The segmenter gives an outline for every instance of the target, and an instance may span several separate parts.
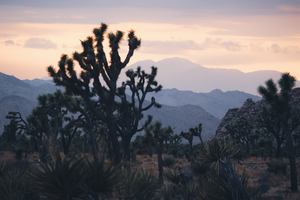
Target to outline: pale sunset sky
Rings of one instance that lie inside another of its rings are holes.
[[[238,0],[149,0],[85,0],[0,0],[0,72],[22,79],[42,78],[48,76],[45,68],[51,65],[56,67],[62,53],[70,55],[75,51],[81,51],[80,40],[84,40],[88,36],[92,36],[92,30],[103,22],[109,25],[109,32],[120,30],[126,32],[134,28],[138,37],[142,39],[141,48],[135,52],[129,65],[138,61],[150,59],[156,61],[173,57],[182,57],[208,68],[218,68],[237,69],[244,72],[250,72],[260,70],[276,70],[282,72],[289,72],[300,80],[300,0],[250,0],[246,1]],[[127,42],[123,41],[121,47],[121,51],[124,56],[127,51]],[[110,55],[108,48],[106,54]]]

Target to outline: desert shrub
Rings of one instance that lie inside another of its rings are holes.
[[[182,195],[184,199],[193,199],[198,196],[199,187],[198,184],[197,185],[194,181],[190,181],[183,184],[180,184],[179,191],[181,195]]]
[[[25,162],[17,161],[13,161],[15,162],[4,162],[0,164],[0,199],[11,200],[39,200],[39,198],[35,192],[34,193],[32,182],[30,182],[29,171],[30,166],[29,163]]]
[[[151,199],[152,196],[153,198],[154,193],[159,186],[160,188],[160,184],[159,180],[153,171],[138,168],[136,169],[135,169],[130,172],[126,172],[124,173],[124,177],[121,182],[121,184],[118,191],[118,195],[121,197],[125,199]]]
[[[36,191],[41,194],[50,199],[63,199],[70,200],[73,198],[77,198],[81,195],[82,191],[80,188],[83,178],[80,173],[84,164],[84,159],[75,160],[66,158],[62,160],[56,160],[56,162],[44,163],[40,163],[40,167],[33,168],[31,171],[31,178],[34,183]]]
[[[206,173],[210,168],[211,167],[207,164],[200,162],[202,161],[196,160],[195,161],[191,163],[191,168],[192,172],[196,175],[202,175]]]
[[[212,170],[208,172],[207,177],[209,178],[203,179],[201,181],[201,189],[199,189],[199,195],[200,199],[207,200],[220,200],[218,199],[229,200],[237,198],[233,196],[235,194],[233,190],[236,188],[232,189],[229,184],[225,177],[221,175],[217,175],[216,170],[215,172],[213,168]],[[257,191],[257,187],[249,184],[249,177],[250,177],[247,173],[245,169],[240,177],[240,179],[242,184],[245,188],[250,197],[255,197],[257,196],[256,191]]]
[[[170,200],[175,199],[176,189],[174,185],[170,184],[165,184],[162,188],[161,192],[160,193],[164,200]]]
[[[62,160],[58,158],[55,162],[41,163],[39,168],[33,168],[31,171],[31,178],[34,183],[36,192],[50,199],[61,199],[68,200],[81,198],[82,199],[95,199],[108,198],[112,196],[114,191],[119,187],[123,178],[122,174],[121,165],[117,165],[113,162],[109,162],[105,163],[103,160],[97,161],[90,161],[85,157],[77,159],[77,158],[70,159],[67,157]]]
[[[286,173],[286,169],[288,164],[283,161],[284,160],[279,159],[275,159],[273,160],[269,161],[271,162],[266,163],[268,167],[268,171],[276,174],[281,173],[285,175]]]
[[[175,165],[176,161],[173,157],[169,156],[166,156],[164,159],[164,166],[167,167],[171,167]]]
[[[178,169],[174,168],[168,168],[165,172],[165,178],[172,183],[177,185],[178,184],[180,183],[181,177],[181,173]]]
[[[85,158],[84,166],[83,164],[82,168],[82,172],[79,177],[79,178],[83,177],[83,182],[81,187],[84,191],[84,195],[85,199],[89,199],[91,196],[95,199],[109,198],[113,195],[115,190],[121,186],[121,182],[124,178],[122,169],[121,168],[121,164],[116,165],[115,161],[105,162],[101,159],[98,161],[90,161],[89,159]]]

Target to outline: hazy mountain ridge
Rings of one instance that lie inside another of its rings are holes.
[[[187,90],[197,92],[209,92],[217,88],[223,91],[234,91],[236,90],[255,95],[257,95],[257,89],[259,85],[264,85],[265,81],[271,78],[276,82],[281,76],[281,72],[270,70],[265,70],[246,73],[235,69],[207,68],[192,62],[186,59],[176,57],[174,58],[169,58],[156,62],[150,60],[140,61],[129,66],[125,69],[135,69],[139,66],[148,73],[152,65],[158,68],[158,72],[156,80],[166,89],[176,88],[179,90]],[[125,74],[122,74],[120,82],[126,80]],[[300,82],[296,81],[296,86],[300,87]]]
[[[251,98],[256,102],[260,97],[242,92],[243,91],[248,91],[250,87],[254,95],[258,86],[263,85],[266,80],[270,78],[277,81],[282,73],[274,71],[261,71],[249,73],[244,73],[238,70],[214,69],[209,69],[182,58],[171,58],[156,62],[149,60],[141,61],[132,65],[125,69],[135,69],[139,66],[148,73],[150,73],[150,66],[158,67],[158,72],[156,80],[165,88],[174,88],[172,89],[164,89],[157,93],[152,93],[147,96],[149,100],[153,95],[157,102],[164,105],[161,109],[152,108],[144,114],[149,114],[154,116],[154,120],[160,120],[166,126],[176,127],[176,133],[187,130],[201,123],[203,124],[203,132],[210,137],[213,135],[219,124],[220,120],[230,108],[236,108],[241,107],[246,99]],[[17,108],[24,107],[26,111],[19,110],[25,119],[31,113],[27,111],[35,107],[38,95],[42,94],[55,92],[58,88],[63,89],[62,87],[58,87],[50,80],[46,80],[38,79],[21,81],[13,76],[10,76],[0,73],[0,102],[1,110],[0,123],[0,128],[1,134],[4,124],[1,122],[7,122],[5,117],[9,111],[18,111]],[[16,101],[11,100],[7,96],[17,95],[26,99]],[[126,80],[125,73],[121,73],[119,83]],[[5,101],[11,101],[10,105]],[[238,92],[238,88],[243,88]]]
[[[4,128],[4,124],[5,125],[9,124],[9,120],[5,118],[8,113],[8,112],[12,111],[13,112],[20,112],[24,120],[27,116],[31,114],[32,109],[36,107],[37,106],[37,102],[32,101],[20,96],[14,95],[11,96],[7,96],[1,99],[0,100],[0,134],[2,134]]]
[[[181,131],[188,131],[189,128],[196,127],[201,122],[203,127],[202,135],[204,139],[208,139],[215,135],[216,130],[221,120],[212,115],[199,106],[192,105],[174,106],[162,105],[162,108],[152,108],[144,113],[145,116],[150,115],[154,116],[153,121],[161,121],[164,126],[170,126],[174,129],[174,133],[180,134]]]
[[[242,106],[245,100],[249,98],[255,101],[261,100],[261,97],[253,95],[238,91],[231,91],[223,92],[218,89],[216,89],[208,93],[197,93],[190,91],[180,91],[174,88],[172,89],[164,89],[161,91],[147,96],[147,99],[150,100],[151,96],[154,96],[157,102],[163,104],[172,106],[195,105],[200,106],[206,111],[210,113],[219,119],[223,118],[226,113],[228,109]]]
[[[9,96],[13,95],[17,95],[25,98],[32,101],[37,101],[37,98],[40,94],[51,93],[55,92],[59,87],[55,86],[53,82],[51,81],[46,81],[38,79],[30,80],[25,80],[23,81],[13,76],[10,76],[0,72],[0,85],[1,83],[0,92],[0,99]]]
[[[21,81],[14,77],[3,74],[3,78],[2,78],[0,83],[2,87],[9,85],[9,87],[5,87],[10,91],[8,93],[3,95],[4,97],[0,99],[0,133],[4,132],[3,131],[4,126],[10,122],[5,117],[9,111],[16,111],[21,113],[24,120],[30,114],[33,108],[37,106],[37,101],[36,97],[41,94],[50,93],[54,92],[57,88],[52,81],[38,79]],[[162,109],[152,108],[144,113],[145,116],[149,115],[153,115],[153,121],[158,120],[162,122],[164,126],[170,126],[175,128],[174,132],[179,134],[182,131],[188,131],[189,128],[194,127],[201,123],[203,124],[203,138],[208,139],[214,135],[220,121],[220,120],[209,113],[199,106],[191,105],[178,106],[174,106],[162,105]],[[20,92],[18,96],[9,95]]]

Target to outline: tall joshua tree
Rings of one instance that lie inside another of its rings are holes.
[[[169,140],[173,133],[173,129],[170,126],[163,128],[161,122],[157,121],[156,121],[145,129],[146,135],[146,137],[150,143],[154,146],[157,152],[158,156],[158,160],[159,176],[160,179],[163,183],[163,161],[162,157],[164,146],[164,141]]]
[[[125,82],[123,82],[122,86],[117,89],[117,94],[121,101],[116,103],[118,112],[116,119],[117,130],[122,139],[122,142],[124,153],[128,161],[130,161],[130,153],[129,148],[131,139],[134,134],[143,130],[150,124],[152,120],[152,116],[148,116],[148,117],[144,124],[140,125],[139,121],[143,118],[143,112],[149,109],[153,106],[160,108],[160,105],[156,103],[155,99],[153,96],[150,103],[144,106],[144,102],[147,94],[151,92],[157,92],[161,90],[162,86],[158,84],[155,79],[157,72],[157,68],[153,67],[151,68],[152,70],[150,74],[148,74],[139,67],[138,67],[136,71],[130,70],[126,71],[126,76],[130,79]],[[130,97],[128,98],[125,92],[127,86],[130,91]]]
[[[258,91],[269,104],[273,110],[277,113],[278,118],[281,122],[283,131],[286,137],[286,145],[288,153],[290,165],[291,175],[291,192],[297,192],[298,190],[297,179],[296,158],[293,141],[292,136],[292,132],[291,128],[289,124],[289,120],[291,116],[291,104],[290,106],[291,98],[291,93],[293,88],[295,84],[296,79],[288,73],[283,73],[278,83],[280,88],[280,92],[272,79],[266,80],[266,87],[262,86],[258,86]]]
[[[83,49],[82,53],[75,52],[72,59],[63,54],[59,63],[59,70],[56,71],[52,66],[48,67],[49,74],[57,85],[61,85],[65,87],[67,92],[70,92],[83,98],[87,107],[97,118],[99,120],[106,125],[109,132],[109,138],[112,144],[113,150],[113,155],[116,160],[116,163],[120,163],[121,159],[120,146],[118,140],[118,135],[115,116],[116,106],[117,82],[120,73],[126,66],[129,62],[134,52],[141,45],[141,40],[136,37],[133,30],[129,31],[128,36],[128,51],[125,59],[122,62],[119,53],[119,45],[123,38],[124,33],[120,31],[108,34],[109,46],[111,50],[110,55],[110,61],[108,61],[103,47],[103,43],[106,31],[107,31],[107,25],[102,23],[100,27],[93,30],[94,37],[87,37],[87,39],[81,42]],[[74,69],[74,60],[77,61],[82,70],[80,76],[78,77]],[[97,97],[99,106],[95,106],[92,97]]]

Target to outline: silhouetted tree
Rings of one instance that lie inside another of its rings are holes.
[[[194,136],[190,131],[186,132],[181,131],[183,132],[180,133],[180,137],[181,135],[184,139],[188,140],[189,144],[189,155],[190,153],[189,157],[190,155],[193,159],[193,136]]]
[[[296,159],[293,141],[292,136],[292,132],[291,127],[289,124],[289,120],[291,116],[291,104],[290,106],[291,98],[291,93],[293,88],[295,84],[296,79],[288,73],[283,73],[278,83],[280,88],[280,92],[272,79],[266,80],[266,87],[262,86],[259,86],[258,91],[269,104],[276,114],[282,125],[283,131],[286,137],[286,145],[289,159],[290,163],[291,179],[291,192],[298,192],[297,176]]]
[[[6,119],[8,119],[10,120],[9,124],[4,126],[4,130],[2,135],[1,136],[2,139],[6,140],[7,143],[11,144],[16,143],[21,136],[26,134],[27,132],[27,124],[26,120],[23,119],[21,114],[18,112],[10,112],[6,115]]]
[[[100,121],[107,126],[109,133],[109,138],[112,143],[113,150],[113,154],[116,160],[116,163],[120,163],[121,159],[120,145],[118,139],[118,134],[117,130],[115,112],[117,108],[116,102],[117,88],[117,81],[121,71],[129,62],[134,52],[141,45],[141,40],[136,37],[133,30],[129,31],[128,36],[128,44],[129,48],[125,59],[122,63],[119,53],[119,45],[123,38],[124,33],[120,31],[108,34],[109,42],[109,47],[111,48],[110,57],[110,61],[107,60],[105,52],[104,53],[103,43],[107,26],[106,24],[102,24],[99,28],[95,28],[93,32],[95,37],[89,37],[85,40],[80,42],[83,48],[83,53],[74,52],[73,59],[66,56],[68,55],[62,55],[61,59],[59,62],[59,69],[57,72],[51,65],[48,69],[49,74],[57,85],[61,85],[65,87],[67,92],[70,92],[75,95],[81,96],[85,102],[87,107],[97,118]],[[80,76],[78,77],[74,69],[74,64],[73,60],[76,60],[82,69]],[[92,101],[93,98],[98,100],[97,107]],[[95,142],[91,145],[95,148]]]
[[[190,128],[189,130],[192,134],[194,136],[199,137],[201,144],[202,146],[204,143],[202,137],[202,124],[200,123],[199,122],[198,126],[194,127],[195,128]]]
[[[126,74],[129,79],[125,82],[123,82],[122,86],[118,88],[117,92],[117,96],[121,99],[121,102],[116,102],[117,109],[118,113],[116,116],[116,122],[117,132],[121,135],[124,154],[128,161],[130,161],[130,143],[131,139],[136,133],[144,130],[146,126],[150,124],[152,120],[152,116],[148,116],[148,117],[144,124],[139,126],[139,122],[143,117],[143,112],[149,109],[153,106],[160,107],[160,105],[156,103],[154,97],[151,98],[151,102],[147,105],[145,105],[145,99],[147,94],[151,92],[157,92],[161,90],[162,86],[158,84],[155,79],[157,72],[157,68],[153,67],[152,68],[151,74],[148,74],[139,67],[138,67],[136,71],[130,70],[127,71]],[[128,97],[126,92],[126,88],[129,88],[130,92]]]
[[[188,140],[189,144],[189,151],[190,155],[193,159],[194,155],[193,150],[193,138],[194,136],[199,137],[201,144],[205,144],[203,142],[201,132],[202,134],[202,124],[200,123],[199,125],[193,128],[190,128],[188,132],[184,132],[182,131],[180,135],[181,136],[187,140]]]
[[[244,146],[246,146],[246,151],[249,155],[250,151],[251,137],[251,133],[254,127],[246,118],[243,117],[239,119],[234,123],[226,125],[226,128],[229,133],[231,137],[234,142],[240,144]]]
[[[257,119],[258,125],[259,127],[264,128],[270,133],[273,135],[276,141],[276,152],[275,156],[278,158],[279,158],[281,154],[282,144],[285,142],[286,136],[282,128],[282,124],[276,113],[273,108],[270,108],[264,107]]]
[[[54,151],[57,151],[56,141],[59,137],[61,140],[62,146],[65,154],[67,154],[72,140],[73,139],[81,121],[81,115],[74,117],[74,115],[69,115],[73,112],[74,114],[74,107],[78,107],[78,103],[76,99],[69,95],[64,94],[59,90],[52,94],[46,94],[38,96],[38,107],[34,108],[31,115],[27,119],[30,128],[29,132],[37,136],[40,140],[41,143],[44,137],[53,145]]]
[[[164,141],[169,140],[169,139],[172,135],[173,131],[171,127],[170,126],[163,128],[161,122],[157,121],[150,125],[145,129],[146,134],[146,138],[147,136],[149,142],[154,146],[157,152],[158,156],[158,160],[159,176],[160,180],[163,181],[163,162],[162,155],[164,147]]]

